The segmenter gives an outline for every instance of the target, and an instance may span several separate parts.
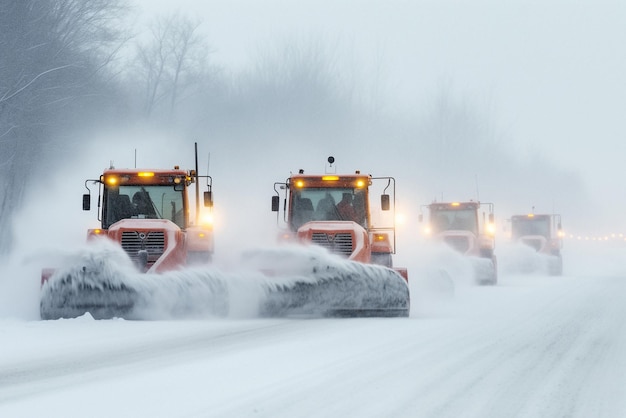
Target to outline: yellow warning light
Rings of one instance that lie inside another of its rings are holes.
[[[387,234],[375,234],[374,237],[375,241],[385,241],[387,238]]]
[[[94,229],[93,232],[93,234],[97,235],[101,235],[103,232],[103,230],[101,229]]]
[[[356,187],[358,188],[362,188],[365,187],[365,182],[362,180],[358,180],[356,183]]]
[[[339,177],[338,176],[334,176],[326,175],[328,176],[323,176],[322,179],[324,181],[338,181],[339,179]]]
[[[453,206],[457,207],[455,206],[460,206],[460,203],[458,202],[454,202],[450,204],[452,205],[450,206]]]
[[[529,217],[527,218],[534,218],[534,214],[531,213],[531,214],[526,215]]]
[[[304,181],[302,180],[297,180],[295,184],[297,188],[301,188],[304,187]]]
[[[154,177],[154,172],[139,172],[138,175],[140,177]]]
[[[117,176],[106,176],[105,181],[108,185],[113,186],[119,183],[119,180]]]

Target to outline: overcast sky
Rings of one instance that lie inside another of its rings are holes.
[[[376,83],[388,112],[407,112],[427,105],[442,85],[449,86],[454,95],[477,106],[520,153],[540,153],[562,167],[579,170],[597,198],[615,196],[614,187],[622,183],[626,147],[626,1],[540,1],[344,0],[325,1],[301,0],[179,0],[175,1],[135,0],[143,17],[178,11],[203,19],[202,29],[215,52],[212,56],[216,63],[234,70],[242,68],[253,61],[257,50],[265,44],[289,38],[321,39],[338,48],[346,64],[358,68],[363,76],[377,71]]]

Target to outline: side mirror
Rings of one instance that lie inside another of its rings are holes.
[[[489,223],[493,224],[495,219],[494,216],[493,212],[492,214],[491,212],[489,215]]]
[[[211,191],[207,191],[203,193],[204,202],[204,206],[207,207],[213,207],[212,193]]]
[[[279,196],[272,196],[271,207],[273,212],[278,212],[279,210],[279,205],[280,199],[279,201]]]
[[[381,208],[383,211],[387,211],[390,210],[390,197],[388,194],[385,194],[381,195]]]
[[[89,211],[90,209],[90,194],[83,194],[83,210],[85,211]]]

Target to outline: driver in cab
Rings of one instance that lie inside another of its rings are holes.
[[[337,209],[341,219],[342,220],[358,222],[358,215],[353,205],[353,195],[350,193],[343,193],[342,199],[337,205]]]

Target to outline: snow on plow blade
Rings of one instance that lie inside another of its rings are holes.
[[[313,280],[303,278],[288,284],[275,284],[267,296],[261,315],[268,316],[303,315],[324,316],[361,317],[409,317],[410,306],[408,288],[404,280],[397,272],[381,266],[367,265],[354,262],[352,268],[348,270],[343,270],[330,267],[314,273]]]
[[[246,258],[248,263],[267,273],[266,298],[261,307],[261,315],[268,316],[310,315],[315,316],[344,316],[355,317],[366,316],[389,317],[408,317],[410,310],[410,300],[408,284],[397,271],[378,265],[372,265],[346,260],[331,254],[319,247],[313,246],[307,248],[295,247],[291,248],[283,247],[272,250],[261,250],[247,253]]]
[[[476,283],[480,285],[497,285],[497,268],[493,260],[488,258],[476,257],[469,257],[469,258],[474,269],[475,279]]]
[[[40,313],[42,319],[74,318],[88,313],[96,319],[122,318],[131,319],[155,319],[218,315],[225,315],[227,311],[227,288],[224,277],[215,271],[200,271],[192,269],[181,271],[174,271],[161,274],[146,274],[138,272],[132,262],[123,250],[109,244],[89,248],[68,262],[69,267],[57,269],[44,283],[41,290]]]
[[[408,316],[410,307],[408,286],[405,280],[393,270],[380,266],[362,264],[341,259],[319,250],[295,249],[262,250],[246,254],[247,269],[234,273],[225,273],[210,267],[200,267],[157,274],[144,274],[138,272],[122,250],[117,248],[87,250],[69,263],[70,267],[57,269],[42,286],[40,306],[41,319],[73,318],[88,313],[95,318],[158,319],[227,316],[253,316],[276,317],[299,315],[318,316]]]

